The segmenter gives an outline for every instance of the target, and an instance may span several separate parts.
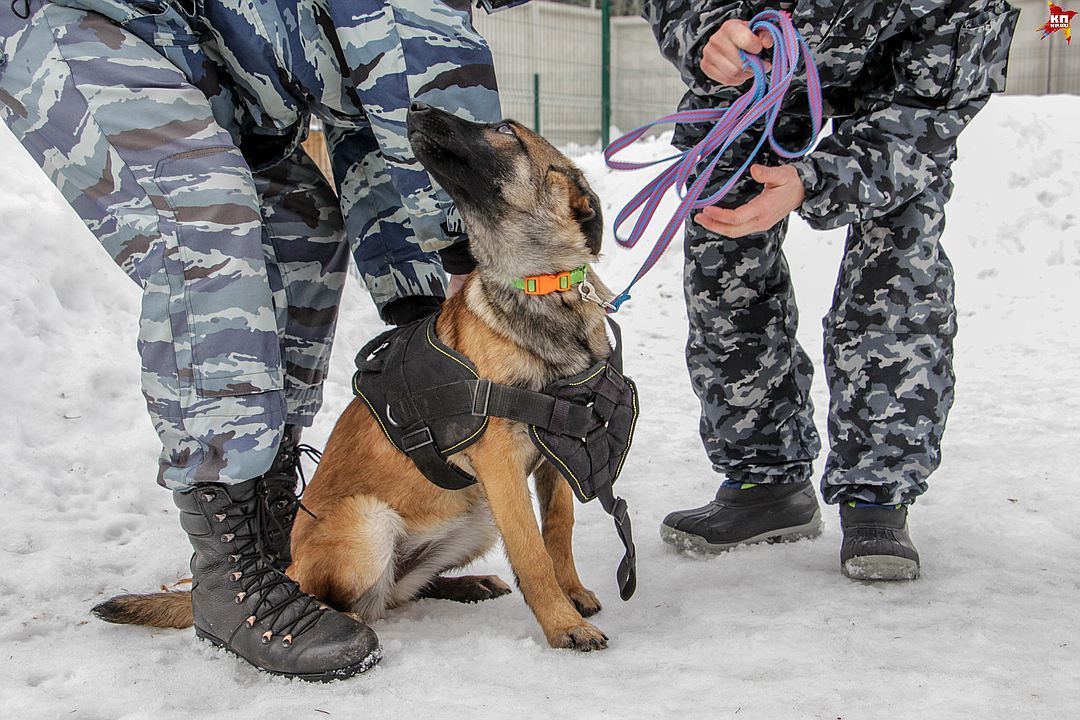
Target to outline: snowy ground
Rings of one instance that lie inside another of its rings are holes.
[[[674,556],[659,541],[656,527],[666,511],[707,500],[717,484],[696,438],[697,408],[682,367],[683,320],[678,251],[673,250],[622,314],[630,371],[642,389],[644,413],[635,450],[620,482],[638,533],[640,587],[632,602],[619,602],[613,576],[620,550],[609,520],[597,506],[578,507],[577,559],[584,579],[607,603],[597,622],[613,639],[608,651],[587,656],[549,649],[519,594],[475,607],[424,600],[376,625],[387,654],[378,669],[347,682],[312,686],[264,676],[194,640],[190,632],[107,626],[86,614],[92,604],[120,590],[150,590],[185,575],[188,551],[168,495],[154,484],[155,439],[139,394],[135,339],[139,296],[5,130],[0,131],[0,362],[6,411],[0,417],[0,559],[0,707],[8,718],[264,718],[543,717],[551,716],[801,718],[1060,718],[1080,716],[1080,579],[1080,457],[1077,302],[1080,297],[1080,98],[997,98],[964,135],[945,244],[958,270],[961,325],[956,361],[959,383],[940,470],[912,514],[913,533],[923,556],[923,579],[911,584],[867,585],[850,582],[838,573],[839,523],[830,507],[823,537],[791,545],[753,547],[706,560]],[[787,247],[803,312],[802,340],[820,364],[820,326],[837,270],[843,234],[816,234],[796,221]],[[325,410],[308,439],[320,445],[348,399],[351,353],[379,327],[361,287],[349,285]],[[612,215],[641,178],[607,175],[597,155],[580,158]],[[612,286],[627,280],[638,259],[610,245],[604,275]],[[503,556],[493,553],[476,570],[511,576]],[[819,380],[813,398],[821,409],[827,400]]]

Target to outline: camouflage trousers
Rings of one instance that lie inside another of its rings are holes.
[[[824,499],[831,504],[856,500],[881,504],[910,503],[927,488],[926,480],[939,464],[941,439],[953,395],[952,344],[956,329],[952,266],[938,242],[944,229],[944,207],[953,189],[947,161],[923,193],[887,214],[850,225],[831,309],[824,319],[825,370],[830,393],[828,428],[830,446],[821,486]],[[701,401],[700,433],[714,468],[734,481],[763,483],[808,480],[820,448],[809,391],[814,366],[796,339],[798,315],[789,269],[781,248],[788,227],[785,220],[766,232],[742,238],[719,237],[691,221],[686,224],[685,287],[690,329],[686,355],[692,384]],[[762,189],[747,177],[723,200],[724,207],[740,206]]]
[[[228,132],[217,122],[207,97],[175,64],[134,35],[101,16],[48,3],[33,2],[34,17],[24,21],[6,9],[0,13],[0,113],[11,130],[49,176],[113,259],[143,290],[138,345],[142,363],[142,390],[163,446],[158,482],[174,490],[200,482],[237,482],[261,475],[272,464],[285,423],[309,425],[319,405],[349,252],[337,199],[313,162],[299,151],[271,169],[253,174]]]

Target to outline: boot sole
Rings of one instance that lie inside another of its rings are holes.
[[[196,627],[195,632],[197,638],[204,640],[244,661],[261,672],[282,677],[294,678],[310,682],[330,682],[336,680],[346,679],[365,672],[375,666],[382,659],[382,650],[381,646],[377,648],[361,661],[345,667],[317,673],[290,673],[268,669],[251,662],[237,653],[223,641],[211,634]]]
[[[919,564],[915,560],[889,555],[869,555],[851,558],[842,564],[842,571],[845,576],[853,580],[870,581],[908,581],[918,579],[920,570]]]
[[[675,529],[663,524],[659,527],[662,541],[681,552],[712,554],[719,554],[740,546],[762,543],[771,543],[792,542],[819,536],[823,530],[820,509],[816,509],[811,519],[806,523],[790,527],[771,530],[739,541],[727,543],[710,543],[703,537]]]

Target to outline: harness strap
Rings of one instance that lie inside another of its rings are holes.
[[[589,407],[530,390],[494,383],[487,379],[462,381],[410,394],[392,401],[388,406],[390,420],[397,426],[407,426],[426,418],[431,419],[467,414],[505,418],[544,428],[553,432],[583,438],[598,425]]]
[[[426,424],[419,422],[406,429],[406,432],[402,439],[402,449],[412,460],[420,471],[432,482],[440,487],[450,490],[462,489],[476,483],[475,478],[452,465],[441,456],[436,447],[430,429]]]

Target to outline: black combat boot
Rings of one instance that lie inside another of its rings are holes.
[[[319,453],[312,448],[299,444],[301,427],[293,425],[286,425],[277,454],[269,470],[263,476],[263,487],[270,512],[270,521],[267,527],[267,553],[276,568],[285,571],[291,563],[291,531],[296,514],[301,507],[298,488],[303,476],[301,465],[301,455],[306,452],[318,458]]]
[[[918,578],[920,570],[919,555],[909,535],[907,527],[907,506],[860,506],[846,503],[840,506],[840,514],[843,537],[841,549],[841,571],[849,578],[860,580],[913,580]]]
[[[267,550],[268,525],[272,520],[264,477],[234,485],[202,484],[187,493],[174,492],[174,501],[181,511],[181,523],[195,550],[191,561],[193,618],[197,635],[235,654],[260,669],[275,674],[307,680],[327,681],[351,676],[369,669],[382,657],[376,634],[366,625],[328,607],[301,591],[298,585],[274,567]]]
[[[680,550],[710,553],[718,553],[739,545],[763,542],[784,542],[818,536],[822,530],[822,521],[815,493],[810,482],[775,484],[739,484],[728,481],[720,487],[714,500],[703,507],[673,512],[664,519],[661,526],[661,536],[664,541]]]

